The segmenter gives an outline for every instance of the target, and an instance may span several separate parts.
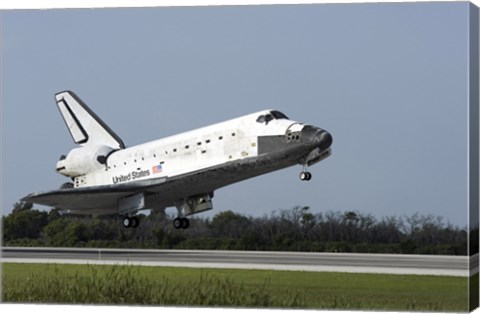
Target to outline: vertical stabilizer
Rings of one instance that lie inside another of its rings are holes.
[[[70,91],[65,91],[55,95],[57,105],[71,135],[75,143],[82,146],[89,145],[105,145],[117,149],[123,149],[125,146],[121,138],[114,132],[74,93]]]

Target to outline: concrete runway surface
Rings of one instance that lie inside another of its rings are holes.
[[[429,275],[452,276],[461,276],[466,277],[478,271],[478,254],[472,257],[462,256],[370,254],[338,253],[273,252],[259,251],[174,250],[105,249],[87,248],[37,248],[3,247],[1,253],[1,262],[30,263],[98,264],[122,264],[150,266],[163,266],[209,268],[246,269],[258,269],[304,271],[367,273]]]

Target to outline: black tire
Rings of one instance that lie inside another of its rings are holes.
[[[131,227],[133,228],[137,228],[139,226],[140,222],[138,217],[132,217],[131,220],[132,220],[132,224]]]
[[[307,172],[307,176],[306,181],[310,181],[312,177],[312,174],[309,172]]]
[[[308,176],[308,172],[304,172],[302,171],[299,176],[300,180],[303,181],[307,180]]]
[[[59,188],[61,190],[70,189],[74,188],[74,184],[70,182],[66,182],[62,184]]]
[[[182,219],[177,217],[177,219],[176,217],[173,221],[173,225],[175,229],[178,229],[182,228],[183,222],[182,224]]]
[[[181,218],[181,228],[183,229],[187,229],[189,227],[190,223],[188,219],[187,218],[183,218],[182,220]]]

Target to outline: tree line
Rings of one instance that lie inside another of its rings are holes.
[[[287,251],[378,253],[467,255],[468,231],[444,222],[443,218],[439,216],[415,214],[408,216],[392,216],[380,218],[357,211],[331,211],[316,213],[312,212],[309,207],[301,206],[275,211],[262,217],[252,217],[229,211],[220,212],[210,218],[194,216],[190,218],[190,227],[185,230],[176,230],[172,224],[173,216],[163,212],[153,212],[149,215],[139,215],[141,224],[136,228],[124,229],[118,216],[83,216],[61,215],[54,209],[48,212],[30,208],[23,208],[17,203],[10,214],[2,217],[3,229],[3,242],[5,246],[93,247],[112,248],[195,249]],[[472,231],[478,233],[478,227]]]

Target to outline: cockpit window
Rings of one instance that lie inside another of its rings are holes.
[[[288,119],[288,117],[282,113],[278,111],[275,110],[265,115],[260,115],[257,119],[256,121],[260,123],[263,123],[268,124],[268,122],[274,119]]]
[[[288,117],[286,115],[279,111],[275,110],[274,110],[270,112],[272,116],[276,119],[288,119]]]
[[[270,114],[265,114],[267,115],[260,115],[257,119],[256,121],[260,123],[265,123],[269,124],[267,123],[275,118]]]

